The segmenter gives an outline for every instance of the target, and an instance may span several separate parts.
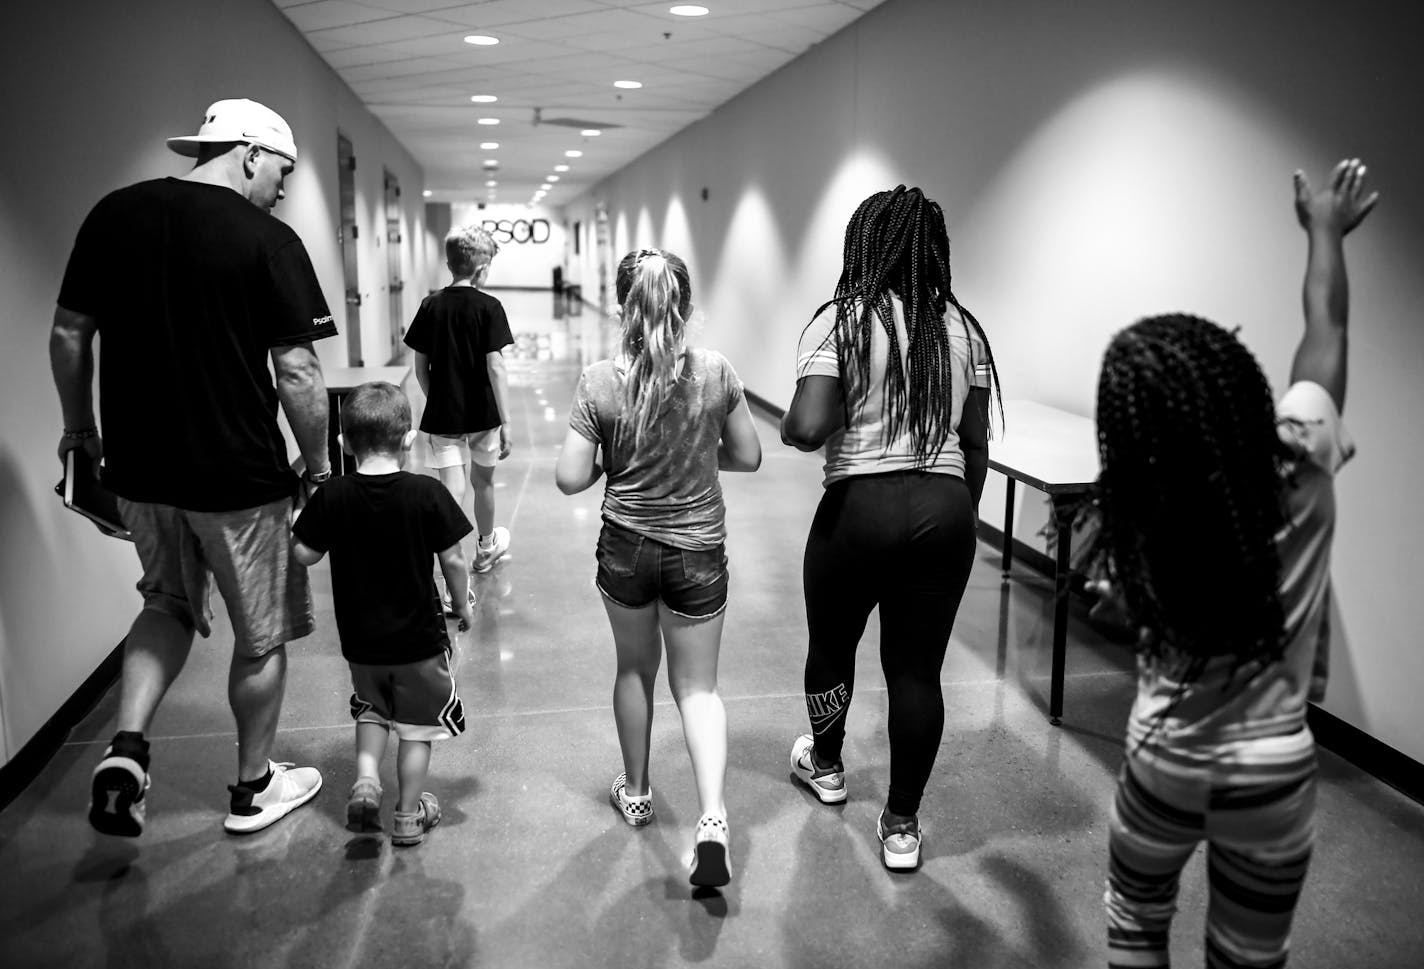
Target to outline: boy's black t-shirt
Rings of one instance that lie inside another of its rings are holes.
[[[447,489],[434,478],[402,471],[380,475],[352,474],[333,478],[317,490],[292,527],[296,538],[311,549],[330,554],[335,611],[343,656],[352,663],[395,665],[419,661],[444,651],[449,644],[444,615],[433,577],[433,556],[459,542],[474,529]]]
[[[496,298],[471,286],[450,286],[425,298],[404,338],[405,345],[429,358],[429,394],[419,430],[437,435],[458,436],[499,427],[501,418],[487,366],[487,353],[501,350],[514,342],[504,308]]]
[[[168,178],[142,182],[110,193],[93,208],[77,234],[57,303],[98,320],[99,395],[105,456],[105,484],[122,497],[201,511],[249,509],[294,494],[297,483],[276,418],[279,402],[269,367],[269,350],[335,335],[336,328],[304,246],[291,228],[226,187]]]

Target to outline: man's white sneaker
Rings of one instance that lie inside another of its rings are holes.
[[[321,787],[322,779],[318,769],[268,761],[272,776],[266,788],[260,792],[254,792],[241,784],[228,786],[232,796],[230,812],[224,823],[225,830],[232,833],[253,833],[270,825],[313,798]]]

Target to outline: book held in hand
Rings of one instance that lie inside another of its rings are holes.
[[[62,496],[65,507],[89,518],[106,535],[132,541],[132,534],[123,524],[117,497],[103,485],[99,477],[95,475],[91,458],[81,447],[66,452],[64,478],[56,487],[56,492]]]

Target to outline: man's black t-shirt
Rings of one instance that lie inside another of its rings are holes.
[[[294,231],[229,188],[171,178],[142,182],[109,194],[90,211],[75,241],[57,303],[98,320],[99,397],[107,485],[124,498],[202,511],[238,510],[258,506],[293,494],[297,484],[276,419],[278,400],[268,361],[269,349],[335,335],[336,329],[306,251]]]
[[[487,354],[514,343],[503,306],[496,298],[471,286],[450,286],[424,299],[403,341],[412,349],[427,356],[430,364],[428,400],[420,426],[420,430],[438,435],[455,436],[492,429],[502,424],[497,399],[488,373]]]
[[[414,662],[439,654],[449,645],[443,612],[433,578],[433,556],[460,541],[474,529],[446,488],[434,478],[401,471],[383,475],[352,474],[334,478],[317,490],[293,526],[294,537],[313,550],[330,554],[335,611],[343,655],[349,662],[392,665]]]

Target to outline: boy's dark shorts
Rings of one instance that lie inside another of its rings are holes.
[[[705,550],[680,549],[605,521],[599,537],[596,555],[598,562],[596,583],[601,593],[615,604],[629,608],[641,608],[660,601],[674,614],[690,619],[706,619],[716,616],[726,608],[728,584],[727,561],[724,544]]]
[[[457,692],[448,651],[437,655],[410,663],[385,665],[349,663],[354,691],[350,699],[352,718],[358,722],[378,723],[394,731],[401,740],[428,741],[451,739],[465,730],[463,705]]]

